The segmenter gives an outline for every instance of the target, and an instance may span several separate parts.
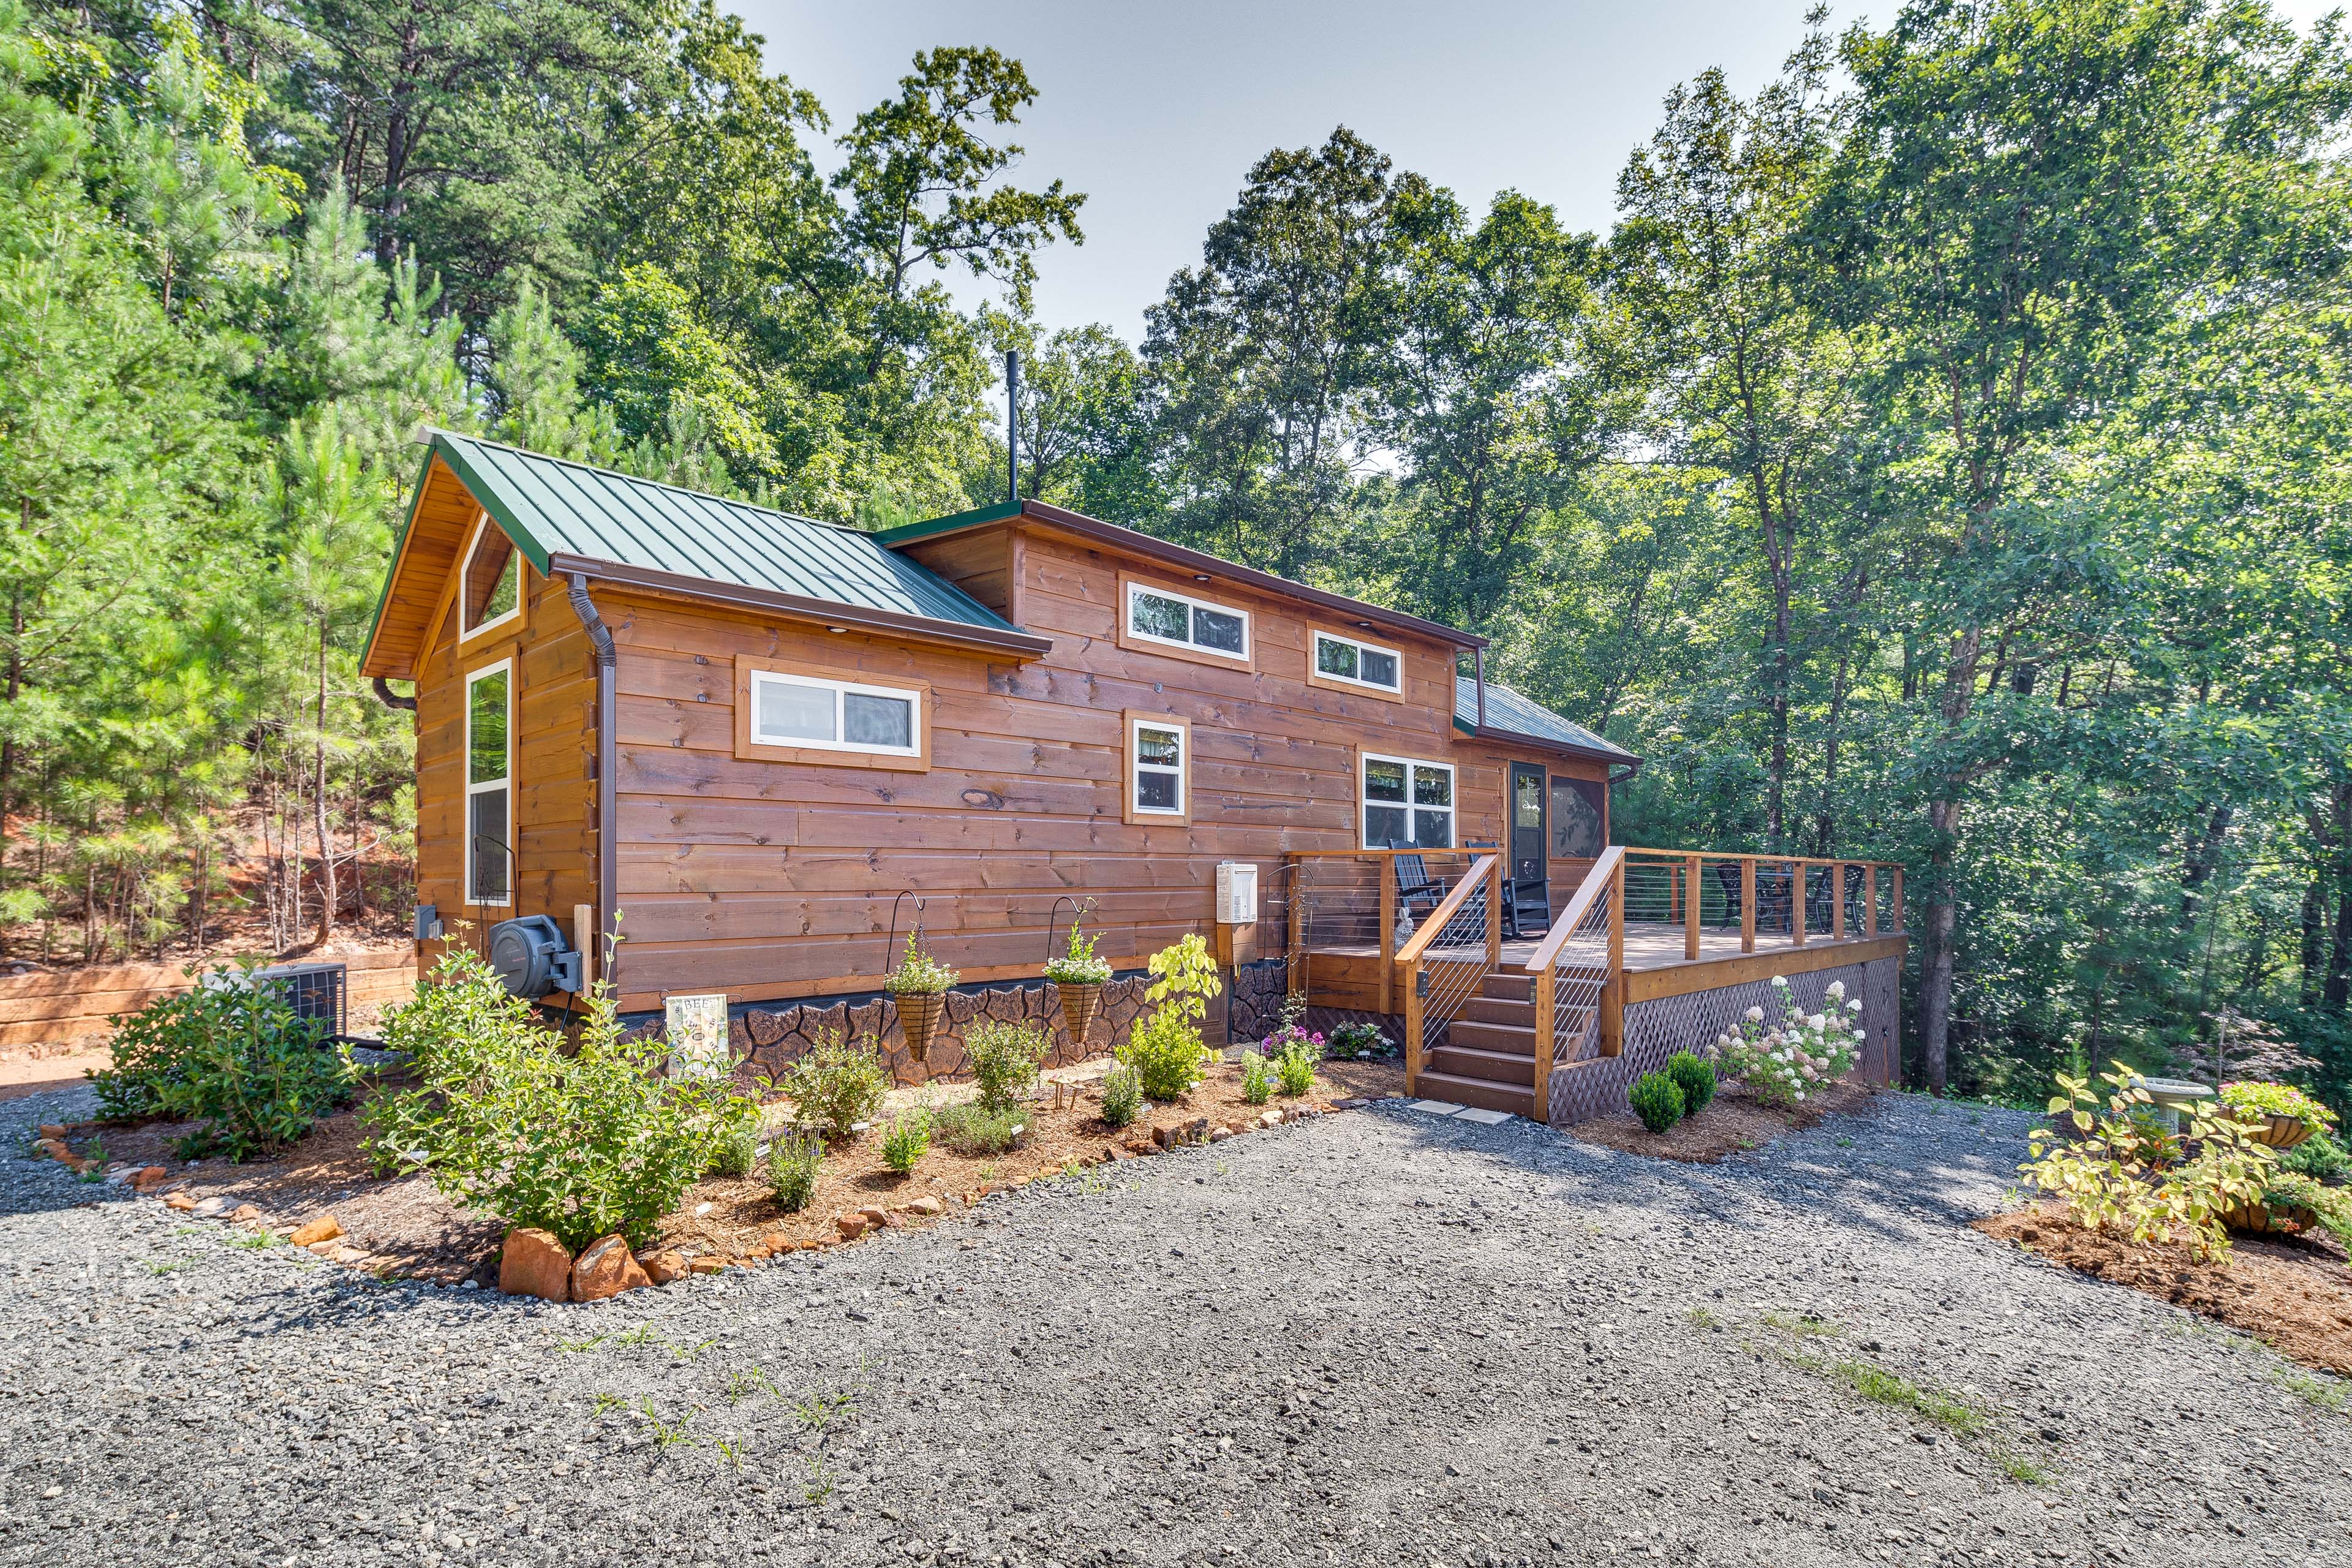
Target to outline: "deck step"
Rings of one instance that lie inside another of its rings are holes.
[[[1532,1054],[1479,1048],[1459,1044],[1452,1044],[1432,1049],[1425,1058],[1424,1077],[1431,1071],[1452,1078],[1468,1078],[1531,1089],[1534,1067]]]
[[[1525,1002],[1532,1002],[1534,976],[1497,971],[1485,975],[1479,995],[1488,999]]]
[[[1530,1116],[1534,1101],[1531,1084],[1509,1085],[1485,1079],[1424,1069],[1418,1077],[1418,1092],[1422,1098],[1486,1109],[1521,1116]]]
[[[1474,996],[1464,1003],[1458,1015],[1460,1018],[1477,1022],[1527,1026],[1532,1024],[1534,1014],[1531,1001],[1504,999],[1484,996]]]
[[[1447,1026],[1446,1042],[1451,1045],[1517,1055],[1532,1061],[1536,1045],[1532,1018],[1521,1024],[1496,1024],[1456,1018]]]

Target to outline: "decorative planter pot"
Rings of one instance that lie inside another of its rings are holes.
[[[2221,1216],[2222,1224],[2230,1230],[2256,1234],[2298,1234],[2315,1223],[2316,1215],[2307,1208],[2282,1205],[2276,1207],[2255,1202],[2230,1210]]]
[[[930,1041],[944,1006],[944,993],[895,993],[892,998],[910,1058],[918,1064],[926,1063]]]
[[[2248,1123],[2247,1135],[2253,1142],[2280,1149],[2292,1148],[2305,1141],[2313,1131],[2311,1125],[2298,1117],[2264,1112],[2262,1121]]]
[[[1083,1051],[1093,1021],[1099,1010],[1104,984],[1100,983],[1075,984],[1056,983],[1064,1021],[1072,1043]]]

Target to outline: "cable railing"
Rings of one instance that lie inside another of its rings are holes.
[[[1402,973],[1405,991],[1408,1093],[1417,1093],[1424,1059],[1458,1012],[1499,966],[1501,951],[1501,858],[1483,854],[1473,860],[1425,921],[1420,922],[1397,953],[1396,965]]]
[[[1725,942],[1737,931],[1740,952],[1754,952],[1760,935],[1769,944],[1801,946],[1811,941],[1869,937],[1902,931],[1903,868],[1889,862],[1740,854],[1710,854],[1643,847],[1624,849],[1624,920],[1653,936],[1679,930],[1685,959],[1698,959],[1711,934]]]
[[[1594,862],[1559,918],[1521,969],[1534,979],[1535,1057],[1532,1080],[1537,1115],[1547,1118],[1553,1067],[1617,1054],[1622,1045],[1622,979],[1627,901],[1627,850],[1612,846]]]

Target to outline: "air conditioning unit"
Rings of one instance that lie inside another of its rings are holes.
[[[578,992],[582,980],[582,954],[568,943],[562,930],[551,917],[536,915],[499,921],[489,932],[489,965],[512,994],[533,1000],[555,991]]]
[[[1216,868],[1215,894],[1215,919],[1219,924],[1247,925],[1259,920],[1259,868],[1255,863],[1222,862]]]

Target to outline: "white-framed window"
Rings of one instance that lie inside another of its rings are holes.
[[[503,908],[511,902],[513,840],[511,772],[513,678],[511,660],[502,660],[469,673],[466,678],[465,756],[467,842],[464,854],[466,902]]]
[[[1125,624],[1129,636],[1141,640],[1185,647],[1238,660],[1250,658],[1250,618],[1247,612],[1132,580],[1126,584]]]
[[[1184,816],[1188,809],[1189,726],[1183,722],[1149,715],[1130,715],[1128,727],[1130,816],[1139,818]]]
[[[1449,764],[1366,752],[1361,759],[1361,808],[1364,847],[1446,848],[1455,845],[1455,770]]]
[[[1402,657],[1398,650],[1318,630],[1314,633],[1313,668],[1318,677],[1390,693],[1402,693]]]
[[[506,534],[482,511],[469,541],[461,573],[459,604],[461,636],[470,637],[517,617],[521,613],[521,555]]]
[[[921,753],[920,693],[908,689],[866,685],[810,676],[754,670],[750,675],[751,718],[750,739],[754,744],[918,758]]]

